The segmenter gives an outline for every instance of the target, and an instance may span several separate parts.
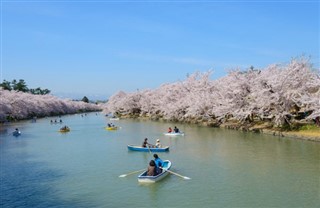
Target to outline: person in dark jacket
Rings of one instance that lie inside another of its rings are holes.
[[[152,159],[149,163],[148,169],[147,172],[147,176],[152,176],[156,175],[156,167],[154,159],[153,161]]]
[[[142,147],[146,148],[149,147],[150,148],[151,146],[151,148],[155,146],[149,143],[148,142],[148,138],[145,138],[143,144],[142,142]]]
[[[145,138],[143,144],[142,142],[142,147],[146,148],[147,146],[148,144],[149,146],[148,139],[149,138]]]

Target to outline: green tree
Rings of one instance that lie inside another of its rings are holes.
[[[32,89],[31,89],[28,91],[32,94],[43,95],[51,93],[50,92],[50,90],[46,89],[41,89],[39,86],[38,88]]]
[[[8,90],[11,91],[12,90],[11,83],[11,82],[5,80],[0,84],[0,88],[1,86],[4,90]]]
[[[84,96],[81,101],[88,103],[89,103],[89,99],[85,96]]]
[[[41,92],[42,95],[49,94],[51,91],[47,89],[43,89]]]
[[[18,80],[20,81],[18,83],[14,78],[13,82],[12,80],[13,90],[24,92],[28,92],[29,90],[27,86],[25,81],[22,79]]]

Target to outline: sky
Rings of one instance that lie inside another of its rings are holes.
[[[211,79],[217,79],[227,75],[228,70],[240,68],[244,70],[250,67],[263,68],[275,63],[286,64],[293,58],[304,56],[309,57],[315,68],[319,68],[320,29],[320,0],[284,1],[248,1],[176,1],[120,1],[38,0],[1,0],[1,82],[23,79],[30,88],[50,89],[53,95],[78,99],[86,96],[90,99],[106,99],[121,90],[127,92],[146,89],[155,89],[166,83],[171,83],[184,80],[191,73],[213,71]]]

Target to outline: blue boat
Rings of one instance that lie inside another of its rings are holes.
[[[164,152],[169,151],[169,146],[165,146],[160,148],[154,147],[149,147],[151,148],[145,147],[143,147],[135,145],[127,145],[129,151],[130,150],[135,151],[150,152],[148,151],[155,152]]]
[[[138,176],[138,181],[141,183],[154,183],[162,179],[168,175],[169,173],[170,172],[166,171],[170,169],[172,164],[171,163],[169,160],[164,160],[163,162],[162,171],[163,169],[162,173],[159,174],[155,176],[147,176],[147,171],[145,171]]]
[[[17,130],[16,130],[13,132],[13,136],[17,137],[21,135],[21,132]]]

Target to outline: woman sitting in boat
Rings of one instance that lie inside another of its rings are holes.
[[[147,172],[147,176],[155,176],[156,174],[156,165],[154,160],[151,160],[149,163],[148,169]]]
[[[159,139],[157,139],[156,142],[155,147],[157,148],[161,148],[162,146]]]
[[[170,127],[169,126],[168,133],[172,133],[172,128]]]
[[[152,155],[154,156],[155,160],[156,169],[156,173],[159,174],[162,172],[163,161],[161,160],[157,154]]]

